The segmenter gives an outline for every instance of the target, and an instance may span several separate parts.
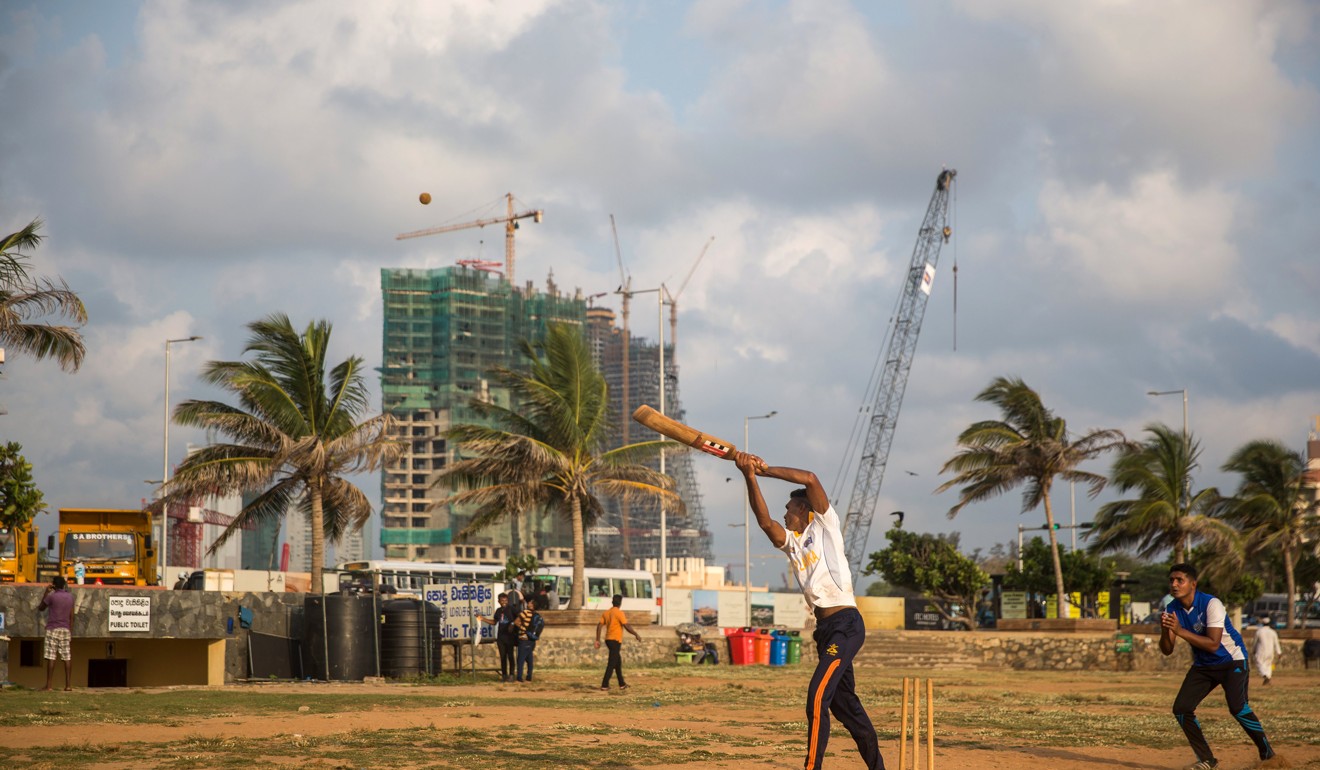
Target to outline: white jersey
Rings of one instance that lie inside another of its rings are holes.
[[[852,581],[844,546],[839,517],[831,504],[824,513],[810,512],[807,525],[801,535],[785,528],[786,540],[780,548],[787,555],[807,603],[812,609],[828,607],[856,607]]]

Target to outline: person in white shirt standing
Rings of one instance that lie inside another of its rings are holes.
[[[1257,631],[1252,655],[1252,659],[1258,672],[1263,678],[1263,685],[1269,685],[1271,681],[1274,662],[1275,657],[1282,654],[1281,646],[1278,635],[1273,627],[1270,616],[1260,616],[1260,625]]]
[[[839,519],[815,473],[788,467],[769,467],[760,457],[737,451],[733,458],[746,481],[750,505],[760,527],[774,546],[785,553],[818,624],[814,634],[818,663],[809,687],[807,700],[808,748],[804,768],[808,770],[821,770],[830,731],[830,714],[840,721],[853,738],[868,770],[882,770],[885,766],[879,749],[876,731],[855,691],[853,660],[865,642],[865,626],[857,607]],[[802,485],[806,488],[793,490],[785,507],[784,526],[772,519],[758,485],[757,475]]]

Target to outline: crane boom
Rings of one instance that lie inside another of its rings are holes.
[[[514,232],[518,228],[517,221],[531,217],[536,224],[542,221],[544,214],[543,210],[531,210],[515,213],[513,209],[513,194],[505,195],[508,207],[506,216],[485,218],[466,222],[440,226],[398,234],[395,240],[402,240],[456,231],[476,227],[499,224],[504,224],[506,234],[505,243],[506,247],[505,262],[506,274],[509,284],[513,284],[515,255],[514,242]]]
[[[900,295],[898,309],[891,322],[883,360],[883,369],[844,522],[845,554],[854,575],[858,575],[861,568],[874,512],[896,426],[941,248],[951,234],[947,221],[949,192],[957,172],[951,168],[941,172],[924,218]]]

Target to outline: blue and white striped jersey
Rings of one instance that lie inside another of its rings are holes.
[[[1204,637],[1207,628],[1224,628],[1218,649],[1212,653],[1192,646],[1193,666],[1208,666],[1246,660],[1245,647],[1242,637],[1227,618],[1225,606],[1218,598],[1197,590],[1190,608],[1185,608],[1180,601],[1170,602],[1168,609],[1174,613],[1181,627]]]

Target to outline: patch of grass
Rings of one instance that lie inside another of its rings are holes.
[[[648,768],[657,766],[734,768],[794,764],[800,759],[806,727],[802,717],[810,668],[770,669],[763,667],[703,667],[697,670],[630,666],[631,690],[598,693],[599,668],[540,670],[535,686],[513,687],[466,676],[443,682],[410,682],[387,686],[292,684],[186,689],[46,693],[7,690],[1,697],[0,728],[34,728],[63,737],[59,748],[19,749],[0,747],[0,767],[30,767],[37,756],[59,768],[115,767],[210,768],[427,768],[474,767],[515,770],[536,767]],[[902,675],[935,675],[936,746],[951,749],[1068,749],[1085,755],[1087,748],[1163,746],[1183,740],[1169,710],[1181,677],[1137,673],[1019,672],[908,672],[871,669],[858,672],[858,689],[883,742],[896,740]],[[1254,692],[1253,703],[1276,745],[1318,745],[1313,716],[1320,711],[1320,692],[1298,682]],[[1246,740],[1216,690],[1198,712],[1212,745],[1231,746]],[[210,719],[228,724],[277,723],[282,734],[245,738],[208,733]],[[166,726],[159,737],[118,743],[99,743],[119,725]],[[852,751],[847,733],[835,722],[830,752],[839,755]],[[352,718],[367,711],[375,715],[370,723],[427,725],[376,730]],[[314,717],[318,734],[299,734],[299,718]],[[326,727],[343,723],[340,731],[322,735]],[[508,730],[510,725],[535,725],[530,729]]]

